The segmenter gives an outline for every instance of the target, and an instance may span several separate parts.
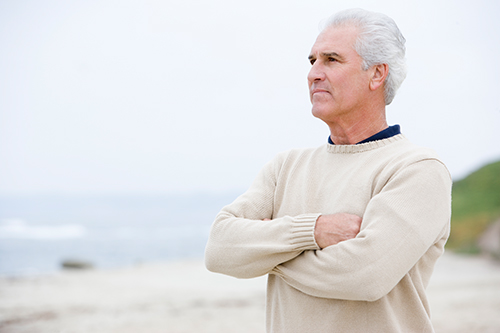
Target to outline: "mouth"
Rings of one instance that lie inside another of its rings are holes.
[[[327,93],[327,94],[330,92],[324,89],[318,88],[316,88],[311,90],[311,96],[315,95],[316,94],[320,94]]]

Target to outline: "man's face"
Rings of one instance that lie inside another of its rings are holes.
[[[319,35],[312,49],[309,57],[312,67],[308,75],[308,81],[313,115],[327,123],[332,123],[347,119],[356,112],[366,107],[369,102],[369,93],[370,71],[362,70],[362,59],[355,51],[354,47],[358,32],[357,28],[350,25],[334,27],[328,28]]]

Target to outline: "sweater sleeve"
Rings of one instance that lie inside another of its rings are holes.
[[[284,155],[280,155],[264,167],[252,184],[248,191],[238,198],[231,204],[223,208],[216,217],[211,229],[209,239],[205,251],[205,264],[210,271],[224,274],[240,278],[250,278],[268,274],[276,266],[297,256],[305,250],[319,249],[314,239],[314,227],[316,220],[320,214],[304,214],[296,216],[285,216],[273,219],[273,211],[276,183]]]
[[[377,300],[389,293],[431,247],[448,236],[451,210],[451,179],[445,166],[437,160],[429,159],[414,163],[396,172],[379,193],[373,196],[366,208],[360,232],[356,238],[319,250],[305,252],[293,259],[277,266],[272,272],[285,280],[291,286],[309,295],[325,298],[371,301]]]

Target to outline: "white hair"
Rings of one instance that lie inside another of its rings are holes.
[[[323,30],[332,27],[352,24],[359,29],[359,35],[355,46],[355,50],[363,60],[363,69],[366,70],[375,65],[383,64],[387,64],[389,68],[389,72],[385,82],[385,101],[386,105],[390,104],[395,96],[398,89],[406,77],[405,50],[405,39],[393,19],[383,14],[368,11],[361,9],[349,9],[335,14],[328,19],[325,24]]]

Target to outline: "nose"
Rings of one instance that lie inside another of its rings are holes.
[[[319,61],[315,61],[310,70],[307,77],[309,83],[311,84],[316,81],[321,81],[325,79],[325,74],[323,69]]]

